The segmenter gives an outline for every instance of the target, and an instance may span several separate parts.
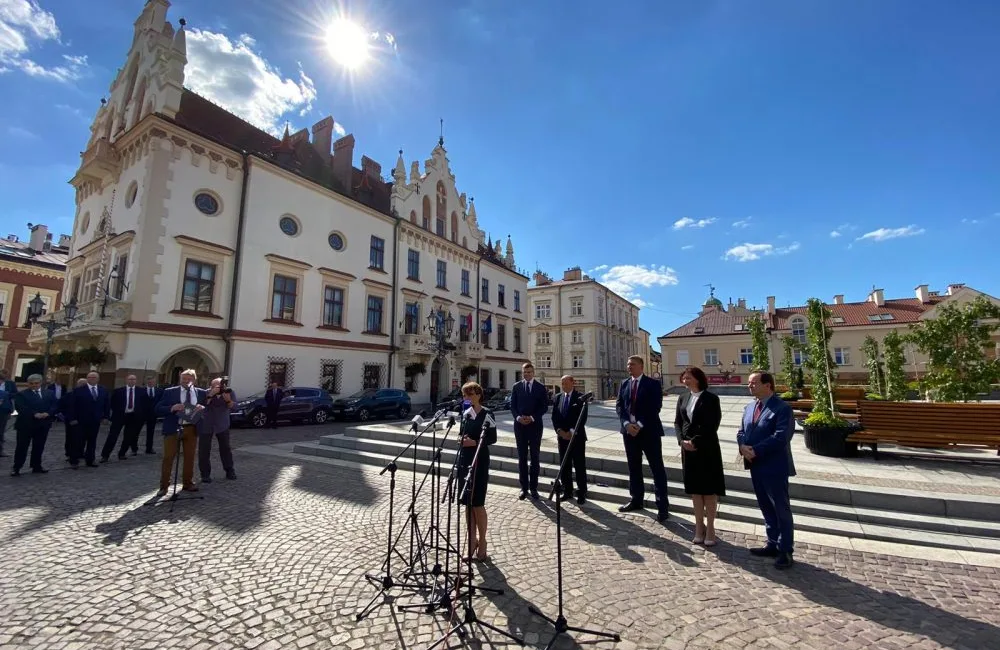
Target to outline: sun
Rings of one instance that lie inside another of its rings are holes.
[[[370,38],[368,33],[359,25],[349,20],[342,18],[338,18],[331,23],[326,33],[326,44],[328,52],[337,63],[350,70],[358,69],[369,57]]]

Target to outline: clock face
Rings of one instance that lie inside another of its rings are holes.
[[[331,248],[336,251],[341,251],[344,247],[344,241],[342,236],[338,233],[331,233],[328,238],[328,242]]]
[[[202,192],[195,197],[195,205],[200,212],[209,216],[213,216],[219,212],[219,202],[210,194]]]
[[[299,228],[295,220],[288,216],[280,218],[279,223],[279,229],[285,234],[289,236],[294,236],[298,234]]]

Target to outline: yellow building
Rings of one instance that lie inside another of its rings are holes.
[[[753,359],[750,333],[746,328],[746,321],[759,314],[765,321],[772,370],[779,371],[783,352],[782,338],[788,336],[804,344],[806,339],[807,308],[803,306],[777,308],[774,296],[767,296],[765,308],[748,308],[743,298],[726,306],[711,294],[697,318],[658,339],[661,347],[663,382],[665,388],[679,384],[679,374],[686,366],[699,366],[707,373],[712,384],[745,384]],[[861,344],[869,334],[881,344],[886,334],[894,329],[904,334],[909,325],[934,316],[938,307],[946,303],[967,303],[984,294],[961,284],[951,284],[943,294],[921,285],[916,288],[914,297],[885,299],[883,289],[874,289],[862,302],[844,302],[844,295],[836,295],[828,308],[832,315],[828,323],[832,330],[830,350],[837,367],[838,380],[844,383],[866,383],[868,375]],[[906,365],[904,369],[910,378],[917,378],[926,369],[926,357],[909,346],[905,350]],[[794,352],[794,363],[801,366],[801,353]],[[995,346],[1000,350],[1000,336]]]

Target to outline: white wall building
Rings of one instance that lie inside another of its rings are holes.
[[[414,162],[407,182],[401,156],[391,184],[381,179],[381,165],[364,156],[355,169],[353,134],[332,142],[334,122],[329,116],[307,130],[276,139],[184,88],[185,32],[166,21],[167,0],[149,0],[137,21],[132,46],[95,118],[79,170],[71,181],[77,190],[77,206],[65,288],[81,305],[75,325],[56,334],[54,349],[99,345],[110,353],[100,369],[120,382],[128,372],[148,372],[171,384],[182,368],[192,367],[207,377],[226,373],[239,396],[261,391],[272,378],[287,386],[322,386],[342,396],[366,387],[410,387],[414,403],[430,402],[434,387],[443,392],[460,378],[462,367],[473,364],[483,379],[495,385],[501,371],[512,373],[521,360],[512,347],[496,351],[478,348],[479,327],[493,312],[479,300],[480,279],[488,278],[525,297],[527,278],[515,270],[511,242],[505,258],[486,246],[471,203],[457,193],[441,141],[421,172]],[[445,342],[440,360],[426,329],[426,314],[439,307],[455,319],[454,342],[463,336],[456,321],[472,314],[474,328],[467,343]],[[411,212],[422,215],[427,201],[443,201],[449,227],[447,238],[413,222]],[[405,279],[410,248],[421,252],[422,285]],[[416,336],[407,338],[406,300],[420,305]],[[423,362],[426,372],[407,378],[406,367]],[[444,262],[444,286],[436,287],[437,262]],[[476,284],[463,294],[462,271]],[[37,326],[30,336],[35,343],[45,339]],[[518,314],[509,308],[503,313],[512,323]]]
[[[626,363],[628,356],[638,354],[647,358],[649,346],[638,325],[640,308],[583,273],[578,266],[565,271],[562,281],[554,281],[544,273],[535,272],[535,285],[529,288],[529,352],[540,380],[557,392],[561,375],[573,374],[579,390],[594,392],[596,397],[604,399],[615,395],[620,382],[627,377]]]

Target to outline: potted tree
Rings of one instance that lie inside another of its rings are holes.
[[[795,343],[794,339],[788,336],[782,337],[783,351],[781,366],[781,382],[788,389],[779,396],[786,401],[793,401],[799,399],[800,395],[797,384],[797,378],[796,369],[794,365],[793,354]]]
[[[425,374],[426,372],[426,364],[423,362],[413,362],[406,365],[404,369],[405,371],[405,375],[409,377]]]
[[[837,415],[834,398],[834,364],[829,348],[829,341],[833,333],[827,323],[831,313],[820,300],[813,298],[808,301],[807,352],[805,363],[812,380],[812,398],[814,402],[812,411],[803,423],[806,447],[812,452],[822,456],[841,457],[857,454],[857,443],[847,443],[846,438],[853,430],[849,423]]]
[[[880,354],[878,342],[873,336],[867,335],[861,348],[866,358],[866,365],[868,372],[868,391],[866,394],[866,399],[873,400],[886,400],[886,389],[885,372]]]
[[[903,349],[904,339],[896,330],[892,330],[885,337],[883,343],[883,349],[885,364],[884,374],[885,382],[884,399],[891,401],[905,401],[908,388],[904,368],[905,359]]]

